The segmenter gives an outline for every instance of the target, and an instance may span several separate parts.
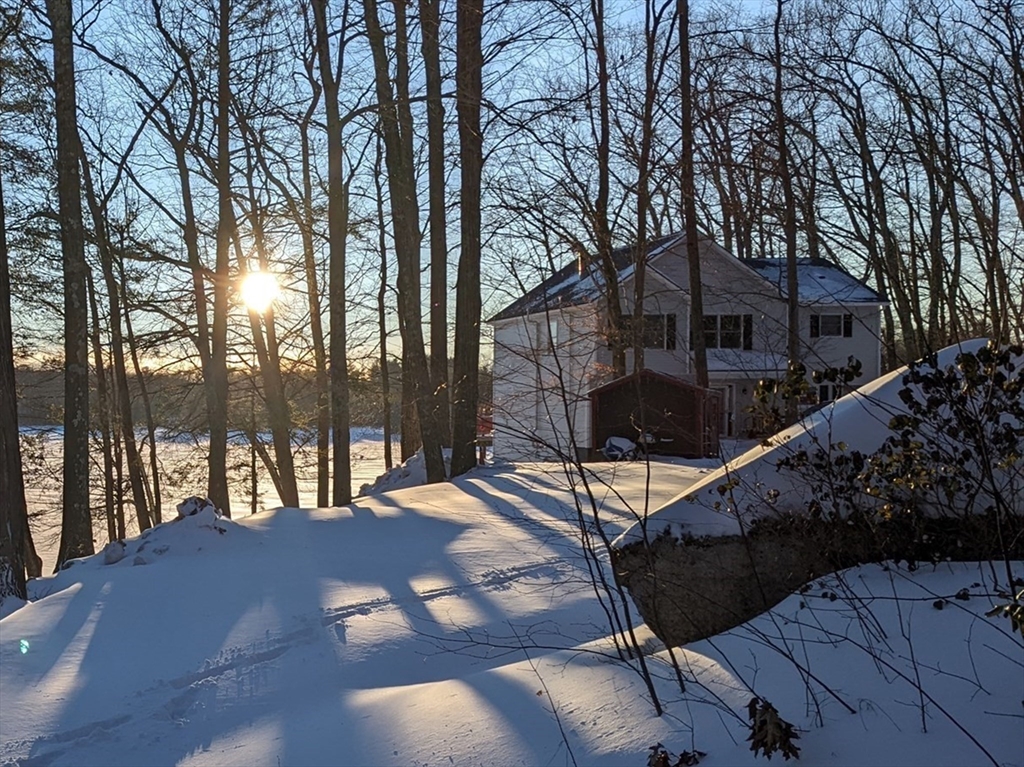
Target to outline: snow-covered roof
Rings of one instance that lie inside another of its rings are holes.
[[[573,260],[490,318],[492,322],[589,303],[600,297],[603,279],[597,266],[593,265],[581,272],[577,261]],[[799,298],[802,304],[882,304],[886,301],[875,291],[837,265],[820,259],[798,259]],[[786,296],[785,259],[749,259],[740,261],[776,288],[782,298]],[[631,245],[614,250],[612,255],[620,283],[633,275],[635,247]],[[646,256],[651,264],[657,256],[684,242],[683,235],[676,233],[651,241]],[[721,247],[714,248],[726,257],[735,258]]]
[[[603,281],[599,267],[593,263],[581,273],[577,261],[573,260],[489,319],[493,322],[588,303],[599,298]],[[611,255],[621,281],[629,277],[633,270],[634,245],[614,249]],[[648,259],[653,258],[682,237],[677,233],[651,241],[648,247]]]
[[[803,304],[850,304],[857,303],[878,304],[885,303],[884,299],[875,291],[838,266],[824,259],[798,259],[797,270],[799,301]],[[787,297],[786,259],[753,259],[741,261],[777,288],[783,297]]]

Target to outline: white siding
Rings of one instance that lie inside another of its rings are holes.
[[[560,455],[572,455],[573,446],[584,448],[589,446],[590,422],[589,391],[603,375],[596,329],[596,309],[590,305],[508,320],[495,323],[494,440],[494,456],[510,460],[556,458]],[[550,342],[550,329],[553,325],[558,333],[553,346]]]
[[[611,379],[611,354],[601,332],[602,303],[598,302],[545,314],[538,314],[495,323],[495,456],[512,459],[534,458],[570,452],[570,433],[579,448],[590,446],[590,404],[586,392]],[[717,247],[704,240],[700,247],[705,315],[751,315],[751,349],[708,349],[709,377],[712,388],[727,391],[732,401],[731,420],[733,435],[742,435],[750,428],[751,418],[744,410],[751,404],[754,388],[759,379],[782,377],[787,364],[787,303],[770,283]],[[823,303],[801,307],[800,332],[804,362],[809,371],[846,364],[850,355],[861,361],[863,373],[856,386],[880,376],[880,309],[877,305]],[[644,314],[676,315],[676,349],[645,349],[643,366],[655,371],[692,380],[692,360],[689,348],[689,272],[684,249],[678,244],[653,260],[645,280]],[[853,314],[853,337],[810,337],[810,316],[814,313]],[[632,313],[633,281],[630,277],[621,283],[623,312]],[[554,347],[550,346],[550,327],[558,329]],[[631,351],[626,360],[628,372],[634,369]]]

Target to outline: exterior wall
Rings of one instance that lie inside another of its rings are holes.
[[[494,388],[494,456],[509,460],[557,459],[560,455],[573,455],[573,446],[587,447],[590,439],[590,404],[586,394],[607,376],[600,362],[596,307],[581,306],[542,314],[536,314],[495,323]]]
[[[691,373],[691,357],[689,353],[689,303],[688,296],[656,274],[648,271],[645,280],[644,314],[657,315],[675,315],[676,319],[675,349],[653,349],[649,348],[644,350],[644,367],[653,371],[687,379]],[[629,313],[633,312],[633,283],[630,279],[624,286],[622,301],[624,311]],[[627,350],[626,365],[627,372],[634,372],[633,350]]]
[[[862,363],[862,376],[853,383],[858,386],[874,379],[881,375],[880,363],[881,333],[881,314],[878,306],[851,305],[846,307],[838,305],[831,306],[816,305],[803,308],[801,319],[801,336],[806,346],[806,364],[808,369],[847,365],[848,357],[853,356]],[[815,314],[853,314],[852,337],[824,337],[812,339],[810,335],[810,315]]]
[[[533,451],[528,437],[535,428],[537,401],[537,365],[533,350],[533,340],[536,336],[535,324],[523,317],[494,323],[493,404],[494,432],[493,452],[496,457],[512,459]]]

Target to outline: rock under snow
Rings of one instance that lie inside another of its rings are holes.
[[[108,543],[104,548],[102,553],[103,557],[103,564],[108,565],[115,564],[125,558],[126,552],[126,546],[124,542],[120,540],[116,540]]]
[[[372,483],[363,484],[359,491],[358,496],[366,496],[423,485],[427,483],[425,463],[422,448],[403,463],[386,471]],[[447,448],[442,450],[446,476],[450,476],[451,450]]]

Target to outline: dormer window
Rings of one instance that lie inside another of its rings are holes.
[[[827,313],[829,314],[810,314],[810,338],[829,337],[841,337],[850,338],[853,334],[853,314]]]

